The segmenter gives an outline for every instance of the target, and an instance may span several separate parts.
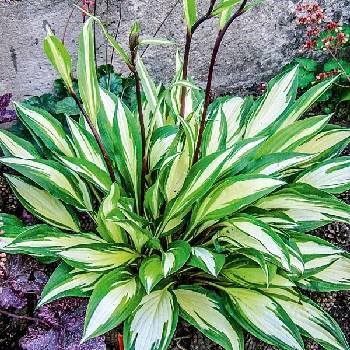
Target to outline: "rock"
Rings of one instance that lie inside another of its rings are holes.
[[[297,0],[284,0],[280,1],[266,0],[265,2],[240,18],[230,28],[221,48],[215,69],[214,90],[218,94],[232,92],[244,95],[250,87],[268,80],[295,56],[299,55],[301,36],[297,30],[294,18],[294,8]],[[16,100],[46,92],[51,89],[53,79],[57,76],[43,52],[42,43],[46,33],[45,27],[48,23],[60,37],[63,33],[66,21],[72,8],[72,0],[53,1],[49,0],[24,1],[14,0],[0,1],[0,15],[3,20],[0,25],[1,38],[0,55],[0,93],[12,92]],[[110,23],[110,28],[114,33],[119,21],[118,9],[121,5],[121,22],[119,30],[119,39],[125,47],[132,22],[136,20],[140,21],[145,35],[152,35],[176,1],[179,3],[157,35],[173,40],[182,48],[184,40],[184,25],[182,19],[182,2],[177,0],[162,0],[155,2],[143,0],[109,0],[109,11],[107,16],[106,5],[107,0],[99,0],[98,4],[101,17]],[[217,30],[216,20],[210,20],[194,36],[191,57],[190,73],[201,86],[205,84],[210,52]],[[157,80],[170,78],[173,73],[175,47],[152,47],[147,50],[144,59],[152,74]],[[65,41],[75,60],[82,17],[78,10],[75,10],[68,26]],[[326,8],[329,19],[337,18],[347,22],[350,15],[350,0],[341,0],[341,6],[338,0],[322,0],[322,4]],[[105,62],[105,44],[100,34],[98,40],[98,57],[99,63]],[[119,67],[123,67],[115,54],[114,63]],[[200,12],[207,6],[203,5]]]

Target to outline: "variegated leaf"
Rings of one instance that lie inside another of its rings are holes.
[[[234,176],[223,181],[207,194],[204,200],[199,203],[194,209],[191,220],[191,226],[196,227],[199,223],[210,220],[220,219],[237,211],[245,207],[285,184],[283,181],[278,180],[264,176],[244,175],[237,176]]]
[[[180,192],[164,216],[163,224],[160,228],[160,231],[165,233],[171,229],[166,229],[166,227],[175,227],[181,223],[183,218],[195,201],[199,201],[202,197],[211,187],[219,175],[225,160],[229,156],[231,151],[226,151],[222,152],[218,152],[203,158],[192,167]]]
[[[118,203],[120,198],[120,193],[118,185],[115,182],[111,187],[108,195],[104,199],[101,203],[97,217],[97,230],[101,235],[105,239],[109,242],[126,243],[127,240],[120,226],[116,223],[112,221],[107,219],[112,212],[118,207]]]
[[[306,232],[334,221],[348,222],[350,218],[350,214],[349,205],[346,204],[338,200],[333,196],[305,184],[293,184],[279,191],[260,200],[256,205],[257,207],[268,210],[276,210],[281,211],[299,225],[295,229]]]
[[[90,298],[86,314],[83,339],[84,342],[89,339],[105,333],[118,325],[126,319],[140,302],[144,293],[139,280],[129,272],[122,270],[113,270],[99,280]]]
[[[87,131],[76,122],[72,119],[68,117],[67,119],[67,123],[70,129],[73,142],[74,148],[78,157],[92,163],[103,171],[108,172],[102,155],[98,145],[94,137]]]
[[[157,255],[152,255],[143,260],[139,270],[139,276],[142,283],[148,295],[152,290],[164,277],[161,258]]]
[[[285,128],[291,125],[303,115],[322,95],[325,92],[332,87],[333,83],[339,78],[335,77],[329,80],[326,80],[315,85],[305,92],[297,101],[292,104],[285,114],[283,119],[283,123],[279,126],[279,130]]]
[[[136,309],[127,320],[125,325],[124,340],[124,345],[126,350],[136,350],[140,349],[145,350],[167,350],[177,325],[178,317],[178,305],[174,296],[166,287],[165,289],[154,291],[148,295],[144,296]]]
[[[258,291],[242,288],[226,288],[225,291],[227,293],[229,305],[227,307],[231,316],[244,328],[258,338],[270,344],[276,345],[282,349],[291,350],[302,350],[304,347],[300,334],[297,328],[283,308],[271,298]]]
[[[348,350],[349,346],[342,331],[334,319],[308,298],[301,296],[301,297],[292,290],[280,289],[267,289],[264,292],[271,296],[277,303],[281,305],[295,324],[299,327],[301,332],[309,338],[313,339],[327,350]]]
[[[67,209],[62,203],[48,192],[35,187],[25,180],[12,175],[6,175],[6,178],[9,182],[15,194],[25,208],[39,218],[48,223],[54,226],[56,226],[62,229],[78,232],[80,231],[77,218],[71,213]]]
[[[199,268],[208,273],[213,275],[213,276],[217,277],[225,263],[225,255],[216,253],[208,249],[201,247],[192,247],[192,254],[188,264],[195,267]]]
[[[75,155],[70,144],[67,139],[66,134],[62,126],[56,118],[55,118],[46,111],[33,106],[16,103],[16,110],[18,115],[23,122],[50,150],[58,154],[72,157]]]
[[[234,175],[240,172],[254,157],[255,153],[259,147],[266,138],[264,136],[255,138],[244,140],[236,142],[234,146],[231,148],[231,152],[229,156],[224,163],[220,173],[220,178],[231,175]]]
[[[218,151],[226,149],[227,130],[228,128],[227,120],[225,116],[220,107],[218,108],[214,108],[210,114],[208,119],[206,123],[205,129],[203,135],[202,148],[201,152],[202,156],[207,156]]]
[[[180,314],[184,319],[202,332],[206,336],[223,347],[228,350],[243,350],[243,335],[240,329],[227,314],[226,310],[222,307],[223,303],[221,299],[215,293],[207,291],[203,288],[190,286],[181,286],[174,291],[180,310]]]
[[[93,243],[95,244],[76,246],[58,253],[59,256],[68,264],[74,267],[84,270],[97,272],[110,270],[132,262],[138,257],[138,254],[127,246],[122,244]]]
[[[47,31],[47,35],[44,41],[44,48],[45,52],[51,63],[60,75],[66,85],[68,89],[72,89],[73,85],[71,76],[72,70],[72,61],[69,53],[62,42],[58,37],[54,35],[50,28],[48,26]]]
[[[320,163],[314,167],[310,171],[309,169],[299,177],[295,182],[308,184],[314,187],[325,191],[329,193],[334,193],[336,194],[344,192],[350,188],[350,157],[340,157],[335,159],[330,160]]]
[[[312,159],[312,155],[296,153],[275,153],[273,154],[265,155],[258,160],[252,163],[250,167],[244,170],[244,173],[264,175],[277,177],[279,178],[287,176],[300,171],[298,167]]]
[[[225,99],[225,100],[221,107],[226,119],[227,127],[227,137],[226,141],[227,147],[231,147],[237,142],[241,140],[245,129],[244,123],[245,121],[243,116],[245,115],[251,106],[253,100],[250,98],[243,99],[239,97],[233,97]]]
[[[306,142],[319,133],[326,125],[330,119],[331,115],[322,115],[320,116],[310,117],[296,122],[291,125],[279,130],[269,137],[262,145],[259,149],[256,155],[256,159],[259,159],[262,155],[283,152],[288,152],[293,151],[300,145]]]
[[[245,138],[249,138],[257,136],[275,124],[282,115],[295,99],[297,88],[297,79],[298,65],[292,69],[283,73],[272,80],[269,84],[267,92],[259,101],[248,122],[245,134]]]
[[[83,159],[79,159],[75,157],[69,157],[57,156],[58,160],[64,165],[70,169],[71,171],[76,173],[89,182],[93,185],[100,189],[103,193],[108,193],[112,184],[111,178],[108,173],[97,166],[93,163]]]
[[[249,288],[253,287],[258,288],[292,287],[296,285],[293,282],[283,275],[276,272],[276,267],[273,268],[273,264],[269,272],[268,277],[265,272],[259,265],[254,263],[250,261],[245,261],[241,259],[237,261],[228,265],[222,270],[222,274],[229,280],[242,286]]]
[[[84,196],[78,184],[76,179],[68,170],[58,163],[54,161],[41,159],[33,160],[14,158],[8,157],[10,158],[2,158],[0,162],[14,169],[48,191],[59,199],[83,209],[86,208],[86,204],[84,200]]]
[[[38,304],[38,307],[58,299],[65,297],[85,297],[90,295],[98,280],[102,275],[101,273],[93,272],[87,272],[77,269],[75,269],[64,263],[61,263],[52,274],[43,291],[42,291],[40,300]]]
[[[219,225],[225,227],[216,235],[216,239],[221,242],[227,242],[229,245],[229,249],[236,249],[241,247],[246,248],[252,248],[264,254],[280,266],[287,270],[290,270],[289,261],[289,256],[288,251],[283,241],[277,233],[266,224],[250,215],[239,215]]]
[[[334,128],[329,130],[321,132],[308,141],[302,144],[295,148],[295,152],[302,153],[307,153],[315,155],[313,161],[317,160],[321,160],[338,155],[346,146],[350,140],[350,129],[338,128]]]
[[[93,18],[88,18],[84,25],[80,36],[78,56],[77,76],[79,85],[79,92],[88,116],[96,127],[97,124],[97,115],[100,105],[100,99],[98,79],[97,80],[96,64],[94,56],[94,47]]]
[[[79,245],[82,245],[105,242],[95,234],[87,233],[71,234],[62,232],[55,228],[47,225],[36,225],[30,227],[15,238],[8,247],[25,251],[29,254],[51,256],[55,256],[55,253],[59,252],[65,249]]]
[[[41,158],[33,145],[29,142],[5,130],[0,130],[0,145],[1,149],[5,156],[11,156],[20,158],[25,159],[34,159]]]
[[[114,132],[115,130],[116,149],[118,153],[118,161],[117,161],[119,169],[136,201],[136,206],[139,207],[139,201],[141,181],[142,154],[141,145],[141,137],[139,131],[139,127],[136,119],[125,105],[118,99],[115,111],[115,125]]]
[[[312,290],[323,292],[343,290],[348,290],[350,287],[350,260],[349,255],[344,255],[336,257],[338,258],[327,267],[316,273],[311,276],[307,277],[306,279],[298,280],[298,284],[302,287],[307,289]]]
[[[153,133],[150,143],[149,163],[149,167],[150,171],[151,171],[159,167],[161,161],[164,157],[171,145],[175,138],[178,128],[171,125],[168,125],[163,127],[159,128]]]
[[[162,253],[162,266],[164,277],[166,277],[171,274],[179,270],[186,262],[190,256],[191,248],[189,244],[185,241],[177,240],[168,245],[168,251]]]

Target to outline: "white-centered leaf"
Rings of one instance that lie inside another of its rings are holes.
[[[198,204],[194,210],[191,219],[193,228],[202,222],[215,219],[219,219],[231,214],[252,203],[283,185],[286,183],[266,176],[243,175],[239,175],[224,180],[220,183],[211,191],[207,194],[203,201]]]
[[[334,319],[308,298],[295,296],[295,292],[290,290],[282,289],[277,290],[273,289],[268,289],[263,291],[273,298],[276,302],[282,306],[292,320],[300,329],[303,334],[312,339],[313,339],[327,350],[348,350],[349,346],[341,329]]]
[[[280,129],[269,137],[262,145],[259,149],[256,155],[256,159],[259,159],[262,155],[267,154],[282,152],[286,152],[295,150],[297,146],[304,143],[309,140],[315,135],[319,133],[326,125],[330,119],[331,115],[321,115],[319,116],[311,117],[298,121],[287,127]]]
[[[268,225],[250,215],[239,215],[219,225],[226,227],[217,234],[216,238],[221,242],[225,242],[229,244],[229,249],[237,249],[241,247],[246,248],[252,248],[261,252],[274,260],[275,263],[287,270],[290,270],[289,261],[289,256],[288,251],[283,241],[277,233]]]
[[[225,255],[216,253],[208,249],[201,247],[192,247],[191,253],[192,253],[191,257],[189,261],[189,265],[199,268],[210,274],[217,277],[225,263]]]
[[[85,130],[85,129],[72,119],[68,117],[67,119],[67,123],[70,129],[73,141],[74,147],[76,151],[78,157],[86,160],[92,163],[103,171],[107,172],[107,169],[102,155],[98,145],[93,135],[89,132]]]
[[[298,224],[297,229],[301,231],[309,231],[333,221],[349,222],[350,214],[349,205],[345,204],[334,197],[324,192],[318,190],[306,184],[293,184],[262,199],[256,204],[257,207],[268,210],[273,210],[281,211]]]
[[[49,26],[47,28],[47,35],[44,41],[44,48],[45,52],[51,63],[60,75],[63,80],[68,88],[71,89],[73,88],[72,77],[71,79],[72,67],[72,61],[69,53],[62,42],[58,37],[54,35]]]
[[[87,340],[105,333],[118,325],[128,317],[139,303],[144,293],[141,285],[138,279],[129,272],[121,270],[113,270],[99,280],[90,298],[86,313],[83,341]]]
[[[317,291],[326,292],[330,291],[347,290],[350,288],[350,260],[349,255],[344,255],[340,256],[337,256],[337,259],[327,267],[316,273],[304,279],[298,281],[298,284],[304,288]]]
[[[99,86],[97,76],[94,52],[94,41],[93,18],[88,18],[84,25],[80,36],[78,56],[77,76],[79,87],[79,92],[88,116],[96,127],[97,123],[96,119],[100,104]]]
[[[71,157],[75,155],[73,150],[66,136],[66,132],[64,131],[63,127],[59,121],[46,111],[33,106],[26,105],[15,102],[17,114],[26,126],[42,141],[45,146],[55,153]]]
[[[180,310],[180,314],[184,319],[202,332],[206,336],[223,347],[228,350],[243,350],[243,334],[239,327],[231,320],[223,306],[223,301],[214,293],[199,287],[185,286],[181,286],[174,291]]]
[[[18,177],[11,175],[5,175],[17,197],[25,208],[39,218],[52,225],[67,230],[71,230],[76,232],[80,231],[77,218],[71,213],[68,210],[62,203],[48,192],[40,189],[32,185],[27,181]]]
[[[80,233],[74,234],[62,232],[53,227],[46,225],[36,225],[31,227],[30,227],[21,234],[17,236],[15,240],[10,245],[11,248],[24,250],[29,254],[49,255],[49,256],[68,248],[79,245],[82,245],[105,242],[95,234],[87,233]]]
[[[286,350],[302,350],[304,347],[299,331],[283,308],[271,298],[258,291],[242,288],[226,288],[225,291],[227,293],[229,304],[227,307],[231,316],[243,327],[258,338]]]
[[[163,271],[161,258],[157,255],[153,255],[143,260],[139,270],[139,276],[142,283],[148,295],[156,285],[156,284],[162,280],[164,276]]]
[[[116,150],[118,153],[118,158],[117,163],[121,174],[125,180],[129,189],[134,196],[137,208],[140,206],[139,199],[141,188],[142,153],[141,144],[141,136],[139,130],[139,126],[136,118],[122,102],[119,98],[115,110],[115,129],[114,127],[116,146]]]
[[[51,160],[44,160],[42,159],[32,160],[16,158],[2,158],[1,162],[14,169],[57,197],[68,203],[76,206],[79,208],[85,208],[84,196],[75,177],[64,167],[60,164]]]
[[[64,263],[61,263],[52,274],[43,291],[39,302],[38,307],[58,299],[65,297],[85,297],[90,295],[98,280],[103,275],[100,273],[83,271],[78,269],[75,269]]]
[[[124,345],[127,350],[166,350],[170,343],[176,327],[178,319],[178,305],[174,296],[166,287],[165,289],[154,291],[148,295],[144,296],[136,309],[127,320],[125,325],[124,340]]]
[[[344,192],[350,188],[350,157],[340,157],[338,158],[332,159],[318,164],[310,170],[308,170],[298,177],[297,181],[295,182],[308,184],[314,187],[325,191],[329,193],[340,193]]]
[[[164,277],[166,277],[171,274],[179,270],[186,262],[190,256],[191,248],[189,244],[185,241],[177,240],[169,244],[167,251],[162,254],[162,266]]]
[[[267,93],[259,100],[257,107],[250,117],[245,134],[245,138],[250,138],[258,135],[277,122],[279,118],[295,99],[297,87],[297,79],[298,65],[292,69],[283,73],[272,80],[269,84]]]
[[[122,244],[95,243],[95,244],[76,246],[60,252],[58,254],[67,264],[80,269],[90,271],[107,271],[124,265],[133,262],[138,256],[138,254],[127,246]]]
[[[312,87],[303,94],[297,101],[292,104],[285,114],[283,122],[279,127],[279,129],[285,128],[291,125],[303,115],[321,96],[324,92],[328,90],[339,77],[335,77],[333,78],[319,83]]]
[[[20,158],[25,159],[35,159],[40,158],[40,156],[33,145],[29,142],[5,130],[0,130],[0,146],[5,156],[11,156]]]

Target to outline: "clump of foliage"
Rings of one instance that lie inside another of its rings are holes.
[[[194,1],[184,1],[187,34],[183,61],[177,54],[175,76],[168,86],[155,84],[138,54],[139,46],[151,44],[170,44],[164,39],[143,39],[138,23],[132,27],[129,37],[130,55],[126,53],[95,16],[89,16],[84,25],[80,39],[77,74],[80,99],[73,86],[71,57],[61,41],[49,31],[44,44],[48,57],[61,76],[70,95],[80,108],[80,121],[66,118],[70,133],[66,133],[61,123],[45,110],[23,103],[16,103],[18,116],[33,134],[35,145],[4,131],[0,132],[1,147],[5,155],[0,162],[22,174],[5,176],[26,209],[46,223],[26,228],[18,227],[14,217],[3,215],[2,251],[9,253],[29,254],[41,259],[59,260],[60,264],[49,279],[39,301],[39,307],[63,297],[89,297],[84,328],[83,342],[100,335],[123,323],[125,350],[159,350],[168,348],[180,316],[226,349],[243,349],[243,329],[280,349],[299,350],[304,347],[301,335],[312,338],[326,349],[350,349],[341,330],[331,317],[303,294],[302,290],[333,291],[350,289],[350,258],[347,253],[326,241],[306,233],[334,221],[349,222],[350,207],[333,196],[350,188],[350,158],[338,156],[350,141],[350,130],[329,124],[330,114],[301,119],[303,115],[334,83],[338,77],[319,82],[297,99],[298,65],[275,77],[268,85],[266,93],[258,99],[225,96],[210,102],[210,92],[216,56],[225,33],[236,18],[250,9],[248,1],[211,2],[207,13],[198,19]],[[99,85],[94,57],[93,23],[101,27],[106,38],[129,68],[135,79],[137,110],[130,110],[122,100]],[[202,22],[214,16],[219,16],[219,31],[213,51],[205,91],[201,91],[188,76],[188,64],[192,35]],[[96,232],[83,233],[76,216],[82,212],[88,213],[98,226]]]
[[[294,60],[300,64],[299,75],[299,87],[303,89],[308,88],[314,83],[339,75],[338,81],[325,93],[320,97],[319,101],[327,102],[327,109],[330,111],[335,109],[339,104],[350,100],[350,64],[348,52],[350,45],[349,39],[350,33],[350,25],[343,25],[332,20],[327,20],[323,9],[317,1],[310,3],[299,3],[296,8],[297,20],[298,25],[305,28],[305,42],[303,45],[303,49],[310,52],[319,52],[323,51],[326,57],[323,56],[322,63],[318,60],[304,57]]]

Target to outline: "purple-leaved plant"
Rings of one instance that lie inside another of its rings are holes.
[[[14,256],[6,255],[6,262],[2,261],[2,264],[0,280],[0,309],[14,309],[19,310],[24,308],[27,304],[28,295],[34,295],[35,299],[38,299],[42,290],[48,279],[43,266],[33,259],[27,256],[13,255]]]
[[[12,95],[11,93],[6,93],[8,94],[1,95],[0,98],[0,123],[8,122],[13,121],[17,119],[16,114],[17,113],[13,110],[8,109],[9,106],[11,101]]]
[[[20,344],[23,350],[106,350],[104,337],[97,337],[81,344],[80,343],[82,336],[85,312],[87,303],[86,300],[79,298],[65,298],[46,305],[39,309],[36,316],[41,321],[29,328],[28,332],[21,340]]]

